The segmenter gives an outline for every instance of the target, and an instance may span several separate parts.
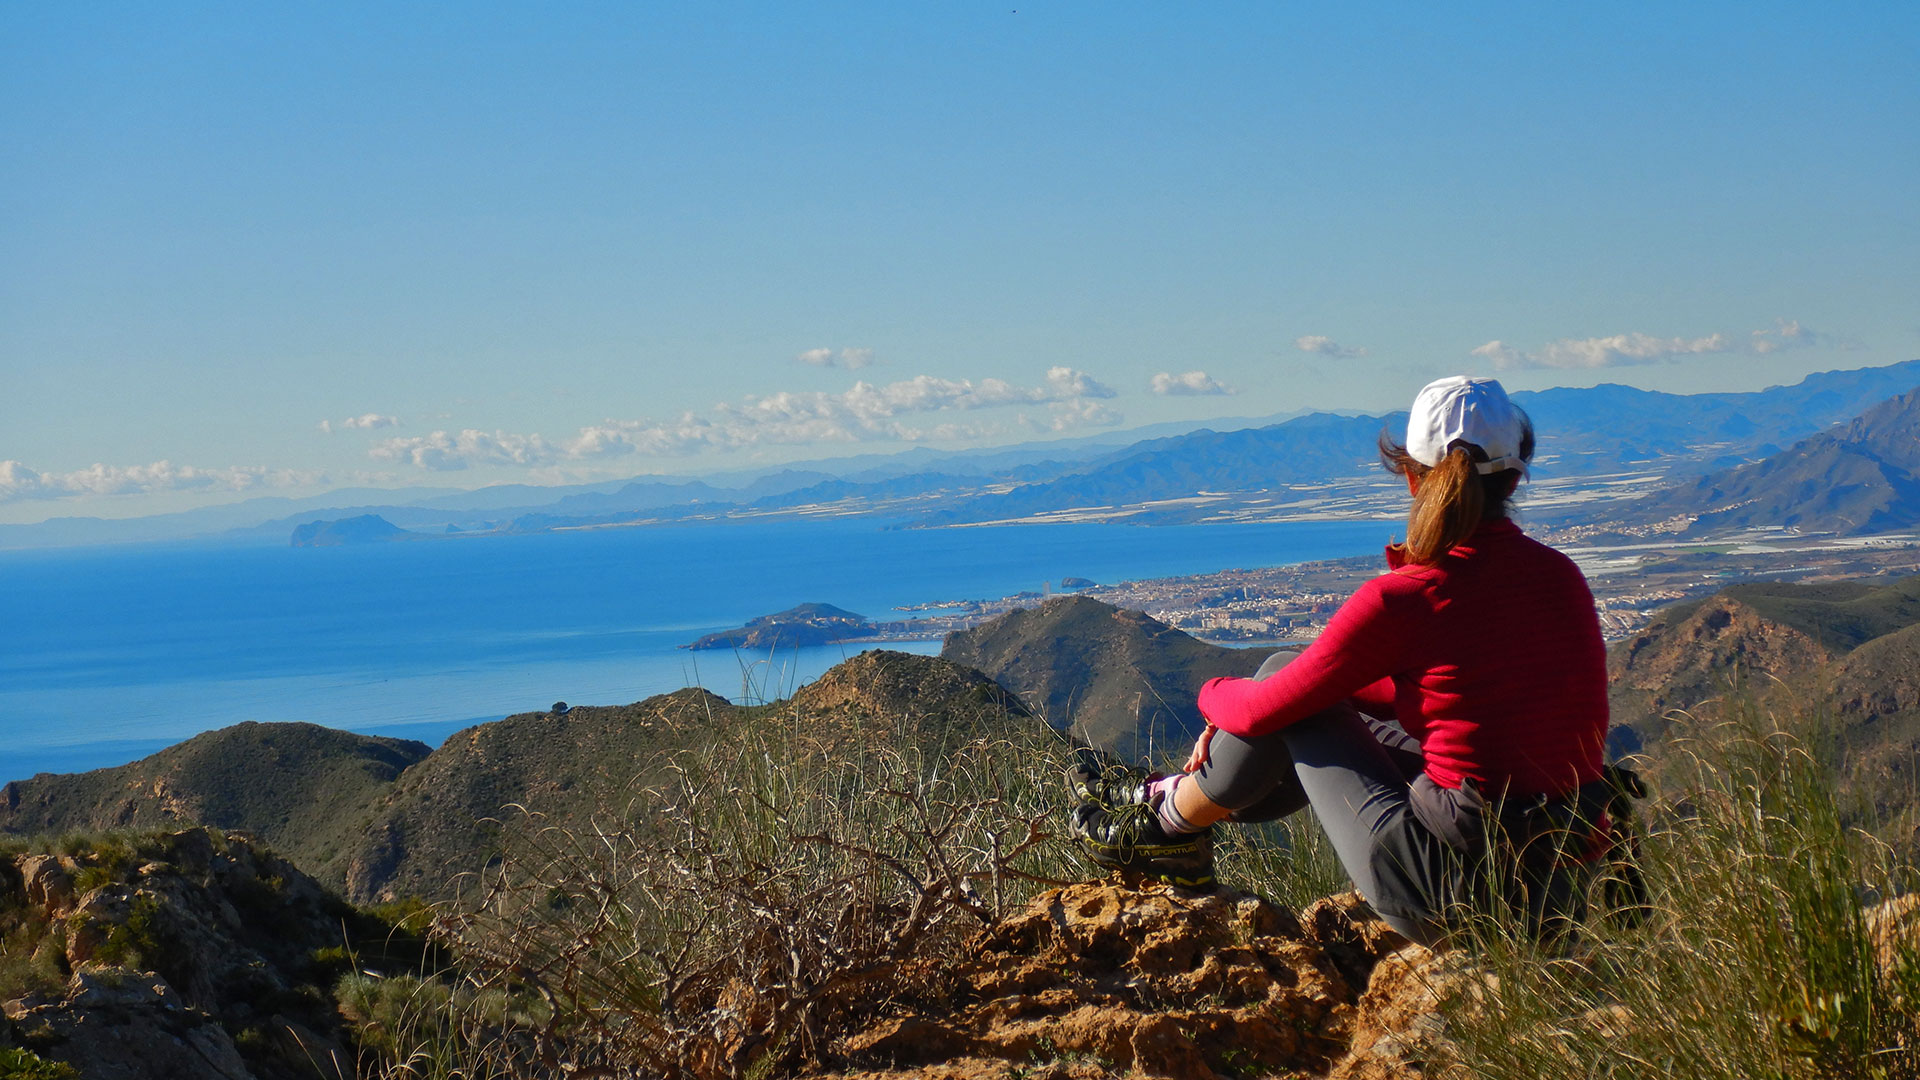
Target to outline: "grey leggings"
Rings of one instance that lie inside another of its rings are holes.
[[[1211,801],[1234,812],[1235,821],[1272,821],[1311,804],[1351,880],[1381,917],[1411,940],[1429,945],[1444,932],[1439,915],[1463,897],[1464,867],[1460,851],[1445,842],[1417,818],[1409,798],[1412,783],[1422,775],[1424,762],[1418,743],[1395,725],[1364,716],[1344,703],[1267,735],[1244,738],[1217,730],[1210,744],[1208,762],[1192,777]],[[1263,679],[1293,659],[1296,653],[1275,653],[1254,676]]]

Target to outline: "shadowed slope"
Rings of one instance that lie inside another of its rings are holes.
[[[457,732],[397,783],[372,809],[344,871],[345,892],[357,902],[442,894],[454,875],[480,869],[498,847],[497,819],[509,805],[524,806],[558,820],[588,820],[599,808],[624,808],[649,759],[665,750],[692,745],[738,710],[704,689],[691,688],[624,706],[577,706],[563,714],[526,712]]]
[[[540,814],[547,823],[577,828],[600,816],[611,821],[624,812],[641,787],[659,781],[674,751],[712,747],[751,726],[773,730],[812,753],[841,756],[858,744],[883,742],[934,748],[1005,726],[1026,711],[986,676],[940,658],[869,650],[834,667],[788,701],[745,709],[696,687],[625,706],[573,708],[565,714],[523,713],[459,732],[403,778],[375,809],[345,874],[346,893],[356,901],[445,896],[457,875],[481,869],[501,846],[498,819],[520,806]]]
[[[1052,725],[1128,757],[1165,756],[1183,751],[1204,724],[1195,702],[1201,683],[1214,676],[1252,674],[1272,649],[1232,649],[1205,643],[1140,613],[1121,610],[1087,597],[1054,597],[1037,608],[1015,611],[975,628],[947,636],[941,657],[980,669],[1017,694]]]
[[[428,756],[429,747],[415,741],[364,736],[306,723],[247,723],[202,734],[129,765],[77,774],[44,774],[0,787],[0,832],[17,834],[153,827],[189,823],[256,832],[320,879],[338,884],[350,838],[369,807],[405,770]]]

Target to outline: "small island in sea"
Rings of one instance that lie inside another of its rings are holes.
[[[292,532],[290,542],[292,547],[319,547],[352,545],[422,539],[422,535],[398,527],[379,515],[367,514],[354,517],[328,521],[316,521],[297,526]]]
[[[706,635],[684,647],[691,649],[736,648],[764,648],[776,645],[803,646],[827,644],[875,635],[879,629],[864,616],[826,603],[804,603],[785,611],[755,618],[739,628]]]

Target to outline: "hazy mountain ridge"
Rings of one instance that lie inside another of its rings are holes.
[[[1277,484],[1315,483],[1371,468],[1373,441],[1396,417],[1324,412],[1212,423],[1258,425],[1217,431],[1200,423],[1175,423],[1055,441],[967,451],[910,450],[692,478],[653,476],[552,488],[510,484],[464,492],[421,488],[411,499],[399,492],[356,490],[298,499],[263,497],[225,506],[138,519],[61,518],[34,525],[0,525],[0,548],[177,539],[225,533],[230,538],[283,541],[293,527],[372,513],[404,529],[522,531],[749,508],[767,511],[817,502],[914,499],[938,495],[958,504],[932,508],[934,524],[1189,497],[1203,491],[1250,491]],[[1514,393],[1541,432],[1541,475],[1575,476],[1635,468],[1686,476],[1751,461],[1920,385],[1920,359],[1884,367],[1817,373],[1794,385],[1743,393],[1669,394],[1615,385]]]
[[[1542,438],[1542,452],[1561,454],[1550,466],[1561,474],[1600,472],[1672,457],[1672,471],[1706,471],[1769,454],[1836,423],[1847,421],[1920,383],[1920,359],[1884,367],[1815,373],[1796,384],[1753,392],[1674,395],[1608,383],[1582,390],[1558,388],[1512,395],[1528,412]],[[1702,452],[1688,456],[1676,450],[1699,447]]]

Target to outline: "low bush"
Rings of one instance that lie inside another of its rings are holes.
[[[704,751],[673,756],[662,782],[587,827],[559,829],[528,813],[506,820],[507,854],[436,915],[436,934],[462,959],[437,1023],[413,1027],[431,1039],[388,1046],[385,1076],[449,1075],[451,1046],[461,1076],[607,1072],[646,1077],[709,1078],[763,1075],[818,1058],[826,1035],[903,988],[923,992],[925,978],[974,928],[992,923],[1046,887],[1086,873],[1054,832],[1066,746],[1035,722],[1031,731],[959,742],[938,753],[892,746],[829,750],[774,723],[743,727]],[[362,983],[342,983],[352,1010],[385,1031],[396,1030]],[[422,990],[407,988],[406,1000],[419,1016]]]

